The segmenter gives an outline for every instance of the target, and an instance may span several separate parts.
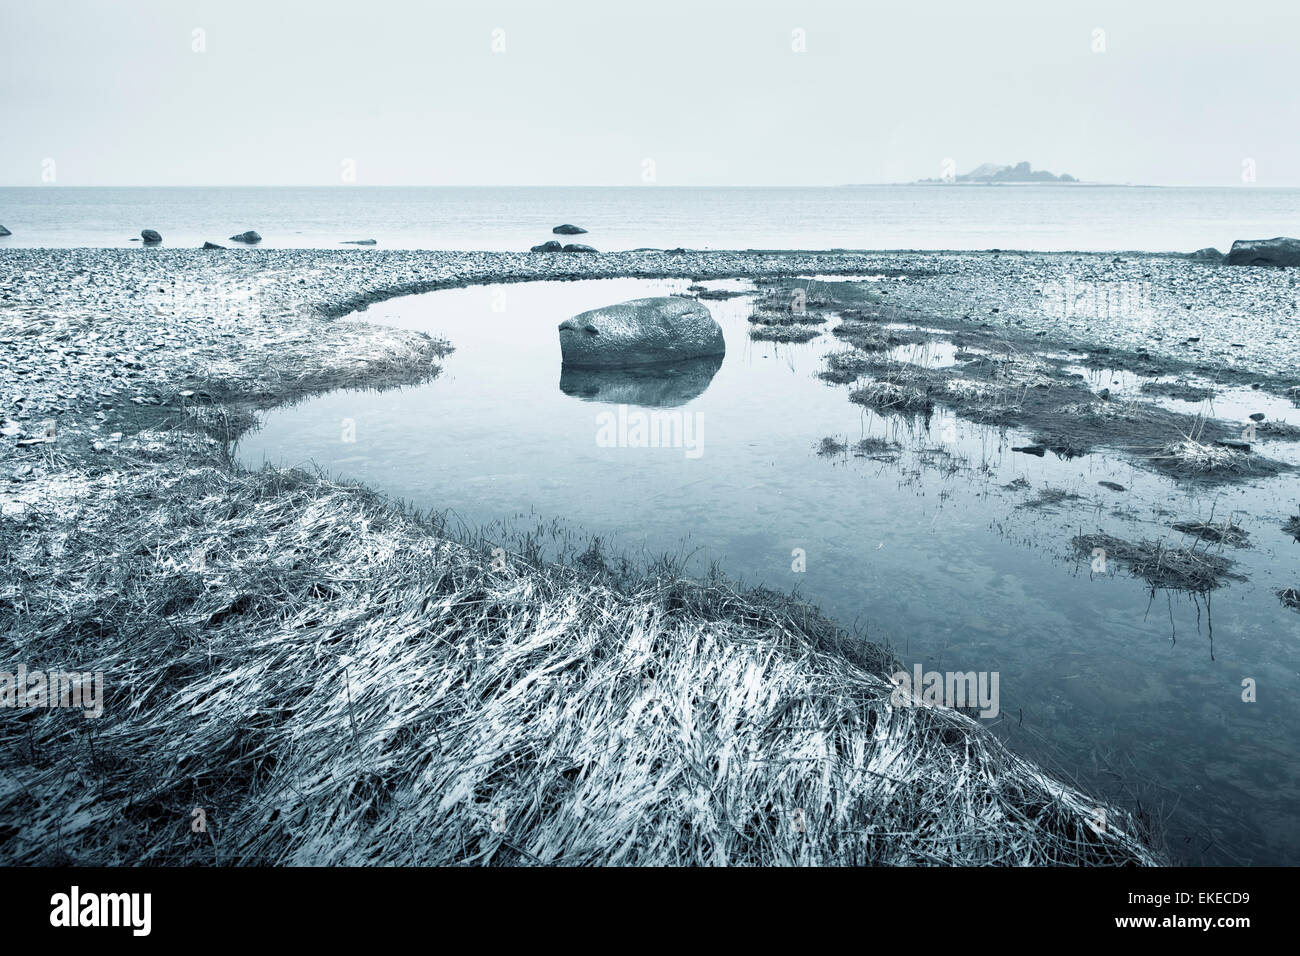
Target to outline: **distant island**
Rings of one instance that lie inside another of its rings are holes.
[[[967,173],[948,178],[921,179],[919,183],[944,183],[948,182],[989,184],[1004,183],[1076,183],[1080,181],[1065,172],[1059,176],[1045,170],[1033,170],[1029,162],[1023,161],[1012,166],[984,163]]]

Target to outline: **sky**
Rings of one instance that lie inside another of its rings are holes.
[[[549,0],[453,3],[379,0],[0,0],[0,185],[703,185],[819,185],[902,182],[966,171],[984,162],[1019,162],[1090,181],[1168,185],[1300,186],[1300,104],[1294,69],[1300,57],[1300,4],[1294,0],[1139,2],[1048,0],[792,2]]]

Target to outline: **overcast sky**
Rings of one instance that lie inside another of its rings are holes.
[[[1300,99],[1295,82],[1300,49],[1300,3],[1294,0],[1139,2],[947,2],[768,2],[528,0],[516,3],[366,0],[0,0],[0,185],[38,185],[51,159],[60,185],[337,184],[349,167],[360,185],[639,184],[648,159],[662,185],[767,185],[893,182],[940,176],[947,157],[963,172],[985,161],[1019,162],[1095,181],[1173,184],[1241,184],[1243,161],[1253,161],[1257,185],[1300,185]]]

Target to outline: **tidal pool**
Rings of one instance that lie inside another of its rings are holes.
[[[754,288],[740,279],[703,284],[747,294],[706,303],[725,331],[727,356],[653,372],[561,373],[557,324],[578,312],[633,298],[686,292],[689,280],[541,282],[443,291],[382,302],[360,317],[444,336],[457,348],[432,383],[391,391],[342,390],[271,411],[239,444],[239,463],[314,466],[426,509],[449,511],[452,523],[509,545],[525,534],[564,550],[598,536],[607,550],[647,561],[671,552],[702,576],[713,563],[736,581],[797,592],[864,637],[891,645],[910,669],[998,673],[999,715],[983,721],[1017,750],[1097,795],[1149,812],[1160,821],[1170,855],[1188,863],[1300,863],[1300,614],[1282,605],[1275,592],[1300,585],[1300,545],[1280,527],[1299,508],[1294,475],[1212,488],[1184,486],[1117,453],[1041,458],[1010,451],[1032,436],[962,421],[940,406],[928,421],[878,414],[849,403],[846,388],[818,380],[826,352],[844,347],[828,331],[803,346],[750,341],[748,317]],[[1072,536],[1102,530],[1119,537],[1191,543],[1169,527],[1174,521],[1231,516],[1250,533],[1250,548],[1222,548],[1241,577],[1204,596],[1152,589],[1113,564],[1099,575],[1070,546]],[[957,351],[943,340],[894,350],[899,360],[950,365]],[[1263,453],[1296,462],[1296,444],[1269,443]],[[1223,403],[1247,415],[1252,396],[1234,393]],[[1243,702],[1243,681],[1254,681],[1256,701]],[[862,438],[896,443],[859,450]],[[1089,370],[1096,388],[1111,373]],[[822,452],[826,436],[846,447]]]

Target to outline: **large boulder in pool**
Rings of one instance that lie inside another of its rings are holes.
[[[243,233],[231,236],[230,240],[248,244],[252,244],[260,242],[262,238],[255,230],[248,230]]]
[[[155,230],[147,228],[141,231],[141,237],[145,243],[159,243],[163,240],[161,234]]]
[[[1234,242],[1226,258],[1226,264],[1233,265],[1292,267],[1300,266],[1300,239],[1277,237],[1272,239],[1250,240],[1238,240]]]
[[[2,225],[0,225],[0,237],[12,235],[11,231]]]
[[[560,235],[571,235],[584,234],[588,232],[586,229],[575,225],[566,223],[553,228],[553,233]]]
[[[691,298],[670,296],[638,299],[585,312],[564,321],[558,326],[563,365],[578,368],[620,368],[652,365],[708,356],[725,355],[725,343],[722,330],[705,305]]]

